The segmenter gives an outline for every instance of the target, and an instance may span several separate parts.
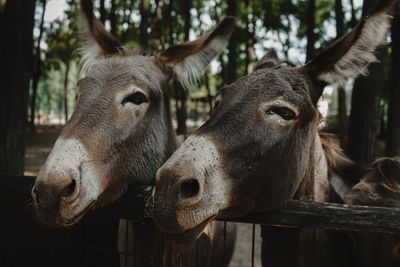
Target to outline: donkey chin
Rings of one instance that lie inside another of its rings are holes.
[[[161,215],[161,216],[154,216],[155,222],[159,230],[166,236],[171,240],[177,243],[185,245],[193,243],[202,233],[209,223],[217,215],[212,215],[204,219],[199,217],[195,218],[188,212],[183,211],[179,211],[175,216],[169,216],[165,212],[163,216],[160,212],[155,213]]]
[[[94,208],[97,201],[93,200],[87,203],[85,202],[80,202],[79,200],[75,203],[66,203],[62,201],[57,205],[50,206],[39,203],[36,203],[35,213],[35,217],[43,224],[50,227],[70,227],[78,223],[90,210]]]
[[[46,197],[38,198],[36,192],[34,199],[34,216],[42,223],[51,227],[69,227],[76,224],[89,212],[97,207],[105,205],[101,200],[101,195],[93,195],[81,188],[77,190],[71,195],[67,197],[63,196]]]

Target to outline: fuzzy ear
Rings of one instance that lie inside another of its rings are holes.
[[[365,18],[350,32],[340,39],[309,62],[305,66],[312,78],[323,85],[332,84],[344,85],[348,79],[357,77],[359,75],[367,75],[368,71],[367,68],[370,63],[377,61],[375,53],[378,47],[386,43],[386,39],[390,28],[390,24],[396,1],[397,0],[380,0],[377,4]],[[316,92],[317,98],[322,94],[322,89],[319,89],[319,92]]]
[[[377,172],[385,182],[389,184],[392,188],[400,189],[400,159],[399,157],[395,157],[393,158],[381,158],[377,160],[370,164],[370,167],[377,170]]]
[[[110,33],[106,30],[99,20],[95,18],[93,11],[93,0],[80,0],[81,10],[82,31],[81,36],[81,44],[80,53],[82,57],[82,63],[83,67],[90,64],[93,60],[101,56],[115,54],[120,53],[122,50],[123,52],[121,43]]]
[[[255,71],[259,69],[267,68],[271,68],[275,67],[278,63],[278,57],[275,50],[274,49],[270,49],[267,54],[262,57],[257,63],[254,70]]]
[[[335,191],[340,197],[343,201],[346,194],[348,194],[355,185],[360,182],[364,175],[367,170],[366,168],[362,166],[357,164],[350,160],[342,154],[335,154],[335,161],[334,165],[329,164],[330,173],[329,180],[330,184]]]
[[[360,182],[367,170],[364,166],[359,165],[355,163],[342,154],[339,153],[334,155],[334,163],[332,164],[328,161],[330,171],[329,180],[330,184],[335,191],[340,197],[343,201],[346,194],[348,194],[355,185]]]
[[[236,24],[236,19],[233,17],[225,17],[216,27],[212,32],[194,41],[188,42],[182,44],[169,47],[168,49],[158,55],[158,60],[166,69],[171,71],[178,80],[186,89],[190,89],[202,76],[207,65],[224,50],[233,31]]]

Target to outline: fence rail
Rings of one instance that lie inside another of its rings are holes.
[[[153,187],[147,185],[133,185],[121,200],[108,207],[99,209],[86,216],[79,224],[67,229],[46,227],[37,222],[32,215],[32,199],[30,195],[35,177],[0,176],[0,210],[2,214],[0,221],[0,266],[65,267],[86,267],[90,266],[109,267],[148,266],[149,258],[158,263],[149,266],[174,266],[167,240],[161,237],[157,241],[157,254],[154,247],[150,250],[143,248],[143,241],[148,240],[148,233],[154,233],[154,226],[151,222],[151,206],[149,201]],[[397,266],[392,264],[393,257],[388,254],[398,242],[398,234],[394,236],[386,233],[400,233],[400,209],[344,205],[329,203],[311,203],[292,201],[280,209],[272,212],[254,213],[235,219],[225,220],[222,244],[223,249],[222,260],[226,258],[226,241],[230,236],[226,230],[229,222],[251,223],[241,227],[252,227],[251,245],[251,258],[247,259],[249,264],[244,266],[256,266],[255,261],[274,254],[284,253],[284,259],[297,259],[296,253],[288,257],[287,241],[294,252],[299,252],[301,262],[310,262],[310,265],[280,264],[276,266],[365,266],[355,244],[346,231],[355,231],[374,232],[376,248],[369,252],[368,261],[383,263],[378,267]],[[277,251],[275,244],[272,252],[263,246],[258,248],[259,254],[255,255],[255,224],[262,224],[261,229],[262,238],[274,238],[282,243]],[[207,266],[197,261],[204,258],[197,255],[197,251],[203,251],[196,241],[194,252],[188,259],[191,263],[182,265],[192,267]],[[318,229],[335,230],[340,231],[324,231],[325,237],[321,240]],[[334,242],[320,243],[324,239]],[[121,222],[126,228],[121,232]],[[120,239],[121,234],[126,237],[124,241]],[[296,239],[293,239],[292,233],[296,233]],[[290,238],[290,243],[286,237]]]
[[[311,228],[337,230],[362,231],[370,232],[391,233],[400,233],[400,208],[395,208],[375,207],[337,204],[329,203],[314,203],[306,202],[292,201],[277,211],[250,214],[240,218],[226,220],[233,222],[251,223],[294,228]],[[28,202],[31,202],[30,192],[35,178],[22,176],[3,176],[0,176],[0,208],[3,214],[9,215],[6,220],[10,220],[14,221],[13,216],[24,217],[29,221],[33,221],[29,216]],[[151,207],[146,205],[151,193],[151,188],[147,185],[137,185],[131,187],[129,191],[121,200],[114,204],[111,208],[117,215],[120,219],[128,219],[139,223],[144,222],[151,217]]]

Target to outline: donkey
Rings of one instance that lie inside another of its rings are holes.
[[[347,80],[367,73],[367,66],[376,60],[375,50],[386,41],[395,0],[381,0],[361,22],[354,29],[303,66],[295,67],[273,64],[269,57],[261,59],[253,73],[243,77],[223,88],[220,93],[220,100],[210,119],[190,136],[157,172],[154,199],[154,216],[156,224],[161,230],[170,234],[196,237],[208,222],[215,218],[221,219],[241,216],[250,212],[265,211],[279,208],[289,200],[293,198],[310,201],[325,201],[329,186],[327,161],[322,146],[318,131],[320,116],[317,110],[317,102],[321,95],[325,86],[329,84],[344,84]],[[286,263],[277,266],[293,266],[295,263]],[[309,267],[313,263],[304,263]]]
[[[332,173],[329,180],[334,190],[346,204],[357,205],[379,206],[384,207],[400,207],[400,157],[389,158],[387,157],[379,158],[366,166],[361,166],[348,159],[342,152],[336,141],[330,140],[328,145],[324,146],[328,160],[328,164]],[[325,140],[324,144],[328,144]]]
[[[346,204],[389,207],[400,207],[400,158],[379,158],[367,166],[360,166],[345,157],[338,148],[338,146],[329,146],[327,152],[328,158],[333,159],[330,164],[332,172],[330,178],[330,182],[335,191]],[[400,266],[400,235],[368,233],[350,233],[354,244],[353,253],[355,262],[351,266]]]
[[[200,78],[206,66],[223,51],[234,28],[235,18],[227,17],[210,33],[194,41],[172,46],[157,55],[149,55],[138,49],[126,48],[113,36],[103,26],[94,16],[92,0],[81,0],[84,44],[81,49],[83,60],[83,68],[86,72],[85,77],[78,82],[77,89],[78,95],[77,106],[71,118],[62,131],[45,163],[38,174],[32,193],[38,215],[42,222],[50,226],[58,226],[67,227],[78,223],[88,211],[110,204],[120,197],[130,185],[136,184],[153,185],[156,171],[177,147],[171,121],[167,88],[169,80],[174,77],[185,87],[190,87]],[[161,248],[160,233],[149,225],[148,241],[148,247],[142,244],[144,252],[153,253],[147,260],[155,266],[161,266],[153,257]],[[214,238],[212,233],[213,229],[209,229],[211,242]],[[214,230],[222,228],[214,224]],[[176,258],[185,258],[177,253]],[[147,262],[140,265],[147,266]]]

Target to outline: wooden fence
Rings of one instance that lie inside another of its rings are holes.
[[[117,227],[119,219],[127,219],[142,224],[151,220],[151,207],[148,202],[151,192],[151,187],[142,185],[133,185],[125,197],[109,207],[100,209],[88,216],[77,226],[70,229],[50,229],[41,225],[33,219],[30,207],[31,199],[30,193],[35,177],[19,177],[2,175],[0,179],[0,208],[1,212],[0,227],[0,266],[54,266],[54,262],[59,262],[58,266],[118,266],[120,255],[117,246]],[[263,213],[255,213],[229,221],[282,227],[356,231],[380,233],[400,233],[400,209],[391,208],[343,205],[330,203],[311,203],[292,201],[280,210]],[[42,253],[48,254],[48,265],[38,258]]]

